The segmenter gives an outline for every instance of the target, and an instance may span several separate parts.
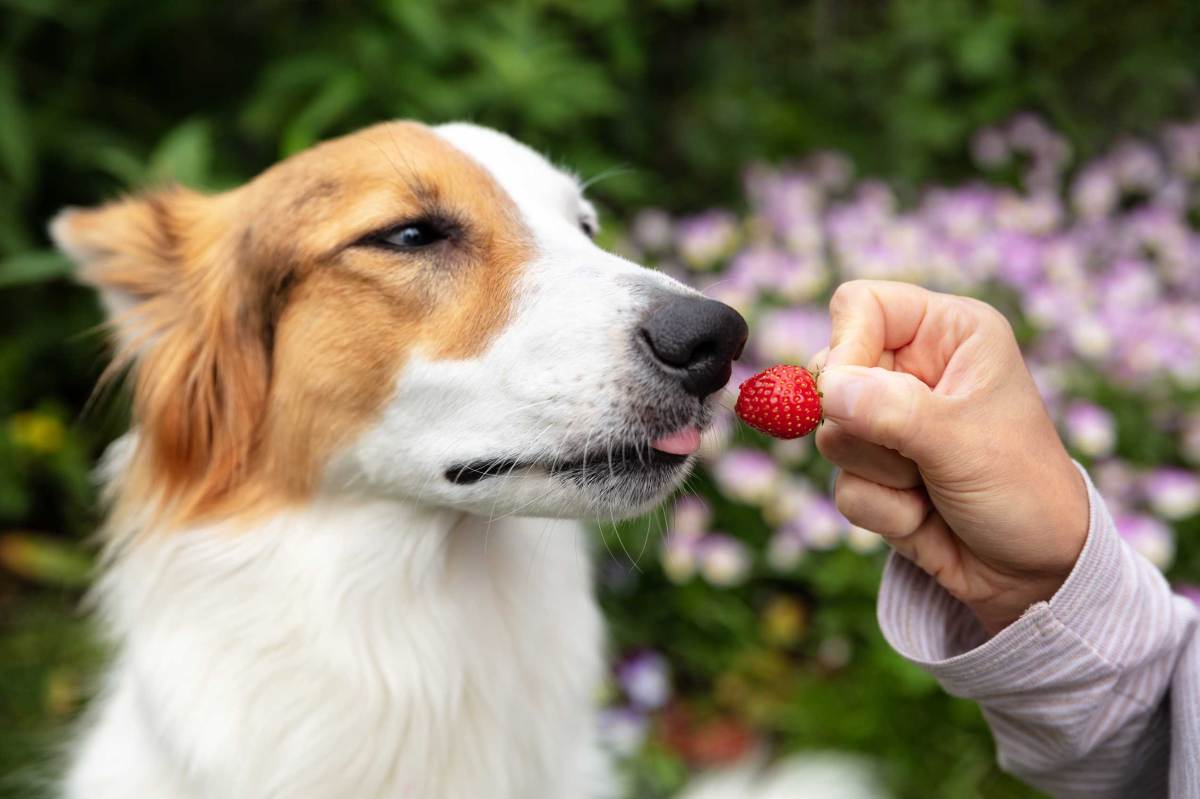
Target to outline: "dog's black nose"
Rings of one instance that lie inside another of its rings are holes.
[[[748,334],[747,324],[739,313],[725,304],[701,297],[677,295],[653,307],[642,323],[639,332],[647,345],[651,359],[661,371],[678,380],[688,393],[703,398],[723,387],[729,380],[733,361],[740,357]]]

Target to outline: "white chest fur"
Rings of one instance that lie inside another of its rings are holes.
[[[320,503],[249,530],[201,529],[142,542],[128,551],[100,585],[102,605],[118,644],[118,658],[95,718],[83,738],[66,788],[69,797],[145,796],[229,799],[279,797],[576,798],[606,795],[607,769],[594,744],[592,700],[602,669],[602,625],[592,593],[589,550],[578,523],[512,518],[497,521],[387,502]]]

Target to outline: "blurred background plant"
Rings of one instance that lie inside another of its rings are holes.
[[[0,577],[0,795],[26,796],[84,702],[101,653],[76,609],[90,576],[98,506],[87,469],[125,422],[119,399],[87,403],[105,359],[94,298],[69,282],[66,262],[48,250],[43,225],[57,208],[172,179],[216,191],[315,141],[383,118],[468,119],[503,128],[580,172],[605,211],[604,243],[682,276],[746,311],[755,329],[749,367],[779,360],[803,362],[828,334],[823,304],[836,282],[854,276],[886,276],[979,295],[1008,311],[1063,434],[1114,504],[1124,535],[1186,591],[1200,579],[1200,402],[1200,246],[1197,242],[1200,130],[1189,124],[1200,89],[1200,6],[1191,2],[890,0],[724,3],[693,0],[283,2],[0,0]],[[873,535],[848,527],[827,500],[828,468],[806,443],[772,444],[725,421],[706,444],[706,462],[675,509],[602,531],[601,590],[612,628],[614,667],[605,729],[638,797],[669,796],[693,766],[727,762],[758,746],[847,748],[874,756],[900,797],[1033,796],[994,767],[989,736],[974,706],[949,698],[885,647],[872,610],[883,556]]]

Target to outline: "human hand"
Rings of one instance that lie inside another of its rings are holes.
[[[810,367],[819,369],[825,420],[815,439],[820,452],[841,468],[835,488],[837,506],[852,523],[882,535],[894,549],[933,577],[948,592],[971,609],[991,635],[1013,622],[1031,605],[1051,598],[1069,574],[1085,542],[1090,508],[1085,484],[1062,444],[1025,365],[1010,326],[998,311],[977,300],[931,292],[913,285],[876,281],[854,281],[840,286],[829,304],[833,323],[830,348],[816,357]]]

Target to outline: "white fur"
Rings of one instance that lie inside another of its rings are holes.
[[[630,404],[655,405],[656,397],[642,395],[630,341],[637,318],[657,296],[691,289],[597,249],[579,229],[580,219],[595,217],[574,180],[506,136],[464,124],[438,129],[447,140],[479,161],[512,197],[536,240],[538,256],[523,272],[511,322],[480,357],[447,364],[416,352],[395,380],[395,393],[379,420],[332,461],[317,499],[243,530],[227,523],[158,535],[129,536],[96,590],[105,622],[117,645],[117,656],[76,751],[63,789],[69,799],[595,799],[615,795],[615,783],[594,736],[594,695],[602,676],[602,625],[592,591],[589,544],[579,523],[548,518],[626,515],[661,497],[682,479],[683,469],[642,497],[554,479],[545,469],[520,469],[467,486],[445,479],[447,465],[497,455],[553,459],[612,446],[630,426]],[[126,446],[117,447],[109,469],[119,474]]]
[[[126,644],[111,678],[101,719],[80,753],[69,787],[72,797],[250,797],[578,797],[604,795],[605,775],[593,743],[591,696],[601,674],[601,623],[593,601],[586,547],[572,522],[515,519],[496,522],[450,511],[387,501],[323,501],[245,533],[205,528],[141,543],[122,557],[102,584],[108,620]]]
[[[594,737],[594,694],[602,678],[602,626],[592,591],[589,546],[578,523],[513,515],[570,516],[634,511],[597,501],[580,488],[526,470],[471,486],[454,486],[442,476],[448,463],[500,453],[560,455],[571,443],[600,446],[620,432],[623,397],[615,385],[598,386],[597,374],[619,375],[630,368],[627,334],[646,303],[642,289],[689,290],[599,250],[579,231],[579,217],[594,215],[573,180],[506,136],[458,124],[442,134],[484,164],[512,196],[537,240],[538,259],[524,270],[512,323],[480,358],[435,364],[417,352],[396,380],[395,396],[378,422],[334,460],[319,499],[246,530],[221,525],[138,538],[115,557],[97,592],[119,652],[64,785],[67,797],[189,799],[395,797],[579,799],[612,795],[614,783]]]

